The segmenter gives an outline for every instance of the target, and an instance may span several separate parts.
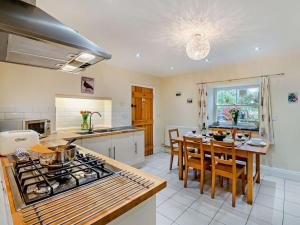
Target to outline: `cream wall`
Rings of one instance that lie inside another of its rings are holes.
[[[275,139],[276,143],[268,155],[269,156],[263,157],[263,164],[271,166],[291,170],[300,171],[300,153],[299,149],[300,125],[300,103],[296,104],[288,104],[287,99],[288,92],[296,92],[300,93],[300,62],[299,64],[300,55],[288,55],[290,56],[275,57],[275,56],[265,59],[260,58],[243,64],[221,66],[215,68],[172,77],[165,78],[162,83],[163,88],[162,91],[161,106],[162,118],[164,118],[164,126],[173,125],[186,126],[196,126],[198,123],[198,100],[197,87],[196,83],[200,81],[213,81],[267,74],[279,73],[284,72],[285,76],[271,79],[271,91],[274,125]],[[185,100],[189,97],[193,97],[193,104],[187,104]],[[175,95],[176,91],[182,91],[182,97],[176,97]]]
[[[80,80],[82,76],[95,77],[95,94],[92,96],[104,97],[108,97],[112,99],[112,126],[131,125],[131,85],[135,84],[153,87],[155,89],[154,118],[155,127],[154,130],[154,143],[155,147],[159,147],[162,142],[163,132],[163,128],[160,121],[160,103],[158,97],[161,90],[159,78],[152,76],[109,66],[109,65],[102,63],[96,65],[79,75],[44,69],[4,63],[0,63],[0,119],[46,118],[50,118],[54,123],[55,119],[55,95],[59,94],[72,95],[81,95]],[[55,122],[53,126],[55,129]]]

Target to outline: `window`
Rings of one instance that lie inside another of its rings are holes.
[[[232,119],[229,110],[234,107],[236,107],[240,109],[239,117],[238,122],[244,124],[254,123],[256,124],[259,120],[259,88],[257,85],[251,86],[229,87],[223,88],[219,88],[215,89],[215,106],[214,110],[215,114],[215,119],[221,123],[225,124],[227,123],[231,123]]]

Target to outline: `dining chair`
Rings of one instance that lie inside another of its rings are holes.
[[[174,129],[171,129],[167,132],[169,132],[170,150],[170,164],[169,169],[172,170],[172,167],[174,155],[178,155],[179,153],[179,149],[178,144],[174,139],[174,138],[179,137],[179,132],[178,128]]]
[[[211,197],[214,198],[215,196],[215,190],[216,176],[220,176],[231,179],[232,181],[232,207],[235,207],[236,198],[236,194],[237,178],[241,177],[242,181],[242,193],[245,194],[245,166],[236,163],[236,150],[233,142],[223,142],[211,140],[211,155],[212,161],[211,165],[212,175],[212,182]],[[227,159],[221,158],[215,155],[215,149],[218,148],[218,152],[219,152],[226,149],[227,151],[231,155],[231,159]]]
[[[184,136],[183,139],[184,154],[185,166],[184,186],[185,188],[187,187],[187,183],[189,168],[191,167],[195,170],[200,170],[200,192],[202,195],[204,191],[205,171],[207,169],[209,169],[210,165],[210,161],[205,158],[204,150],[203,147],[202,140],[201,138],[189,137]],[[189,149],[197,149],[194,152]]]

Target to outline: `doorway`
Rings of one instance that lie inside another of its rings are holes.
[[[152,155],[153,153],[153,89],[151,88],[136,86],[132,86],[132,102],[131,106],[132,110],[132,125],[139,127],[143,127],[145,130],[145,156]]]

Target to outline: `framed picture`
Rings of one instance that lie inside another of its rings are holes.
[[[182,95],[180,91],[177,91],[176,93],[176,97],[180,97]]]
[[[81,77],[81,92],[84,93],[90,94],[94,94],[94,78],[85,77]]]
[[[193,100],[192,98],[187,98],[187,103],[190,104],[194,101]]]
[[[288,103],[297,103],[298,101],[298,93],[294,92],[290,93],[288,93]]]

